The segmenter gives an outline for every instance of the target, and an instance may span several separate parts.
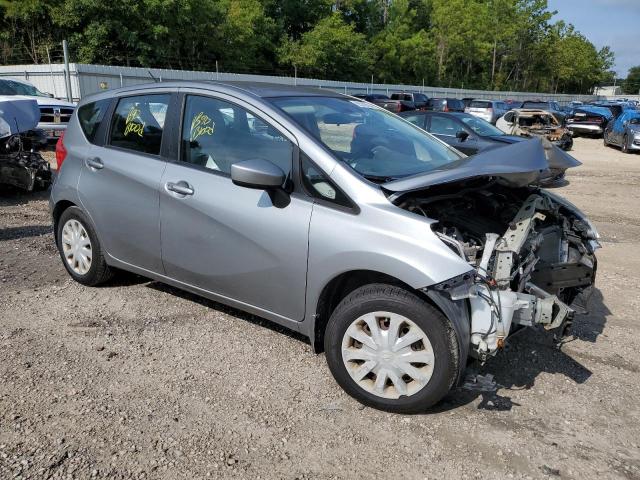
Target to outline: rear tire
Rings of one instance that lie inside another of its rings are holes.
[[[378,409],[396,413],[420,413],[439,402],[449,391],[457,378],[460,366],[456,334],[450,323],[440,311],[423,299],[413,293],[399,287],[383,284],[371,284],[359,288],[347,296],[336,308],[331,316],[325,333],[324,342],[327,362],[331,372],[338,383],[348,394],[363,404]]]
[[[606,147],[610,146],[607,140],[607,134],[606,129],[603,134],[603,145]]]
[[[112,269],[106,263],[100,243],[93,227],[84,213],[80,208],[74,206],[65,210],[60,217],[57,226],[56,239],[59,252],[64,266],[71,277],[77,282],[87,286],[95,286],[105,282],[112,278],[114,274]]]

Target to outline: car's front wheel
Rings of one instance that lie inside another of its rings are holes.
[[[628,136],[625,134],[623,138],[621,150],[624,153],[631,153],[629,152],[628,143]]]
[[[350,294],[336,307],[329,321],[325,335],[325,352],[329,367],[336,380],[347,393],[365,405],[392,412],[403,413],[416,413],[424,411],[442,399],[451,388],[458,374],[459,361],[456,335],[450,323],[439,310],[415,294],[402,288],[381,284],[363,286]]]
[[[94,286],[109,280],[112,276],[113,272],[106,263],[100,243],[93,227],[82,210],[77,207],[70,207],[63,212],[57,224],[57,245],[61,258],[66,269],[72,278],[83,285]]]

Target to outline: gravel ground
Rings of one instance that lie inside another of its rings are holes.
[[[508,350],[483,366],[471,364],[467,372],[493,376],[497,389],[489,381],[470,383],[454,391],[429,414],[413,416],[393,415],[362,407],[341,391],[331,377],[322,355],[314,355],[307,341],[265,321],[130,274],[103,288],[85,288],[68,279],[54,247],[45,193],[26,195],[0,190],[0,478],[305,478],[309,479],[350,478],[617,478],[640,479],[640,371],[637,314],[640,304],[640,155],[625,155],[595,140],[578,138],[573,154],[585,164],[570,175],[571,184],[561,191],[594,219],[603,236],[598,283],[591,314],[578,319],[574,339],[558,350],[547,335],[528,330],[513,338]]]

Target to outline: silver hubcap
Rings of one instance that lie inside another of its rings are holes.
[[[401,315],[388,312],[372,312],[361,316],[353,322],[345,332],[342,343],[342,358],[345,366],[350,375],[359,386],[368,392],[383,398],[396,399],[402,396],[412,396],[427,385],[432,375],[435,362],[433,348],[426,334],[412,321]]]
[[[76,273],[82,275],[86,274],[90,270],[92,259],[92,248],[89,236],[83,225],[77,219],[70,219],[64,225],[62,231],[62,246],[65,259],[70,268]]]

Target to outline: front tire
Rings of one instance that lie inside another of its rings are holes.
[[[448,393],[457,378],[459,366],[458,346],[455,331],[444,315],[428,302],[411,292],[398,287],[382,284],[373,284],[359,288],[347,296],[336,308],[331,316],[325,334],[324,342],[327,362],[336,381],[350,396],[367,406],[395,413],[418,413],[424,411],[438,402]]]
[[[89,286],[94,286],[105,282],[112,278],[113,272],[106,263],[100,243],[93,227],[82,210],[77,207],[70,207],[63,212],[57,224],[56,241],[63,264],[71,277],[79,283]]]
[[[621,148],[622,153],[628,154],[629,153],[628,142],[628,136],[625,134],[623,138],[623,140]]]

